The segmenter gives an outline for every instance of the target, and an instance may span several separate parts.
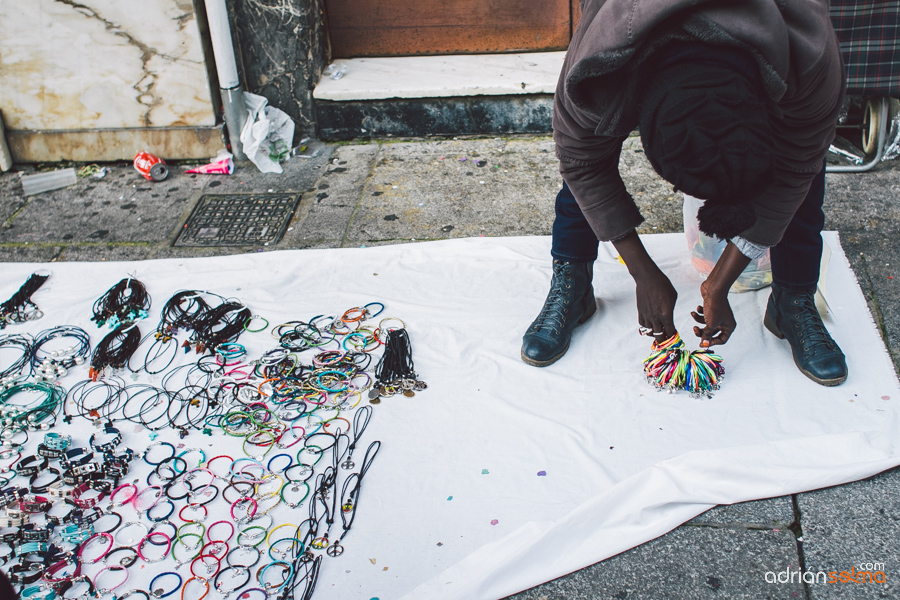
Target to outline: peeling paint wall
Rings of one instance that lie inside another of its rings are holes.
[[[215,118],[201,42],[191,0],[0,0],[0,109],[9,130],[61,130],[215,125]]]

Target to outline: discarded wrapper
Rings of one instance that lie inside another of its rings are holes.
[[[227,157],[220,160],[215,161],[208,164],[185,171],[185,173],[216,174],[223,174],[230,175],[234,173],[234,163],[232,157]]]

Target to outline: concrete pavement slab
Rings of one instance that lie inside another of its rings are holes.
[[[793,600],[806,597],[803,583],[772,584],[766,581],[766,573],[798,568],[797,548],[794,535],[790,531],[756,530],[737,528],[722,529],[709,527],[682,526],[663,536],[604,561],[567,576],[510,597],[509,600],[693,600],[719,599],[738,600]]]
[[[789,495],[780,497],[728,505],[721,505],[695,517],[688,523],[712,525],[786,529],[795,519],[792,499]]]
[[[47,244],[49,245],[30,245],[18,244],[16,245],[0,246],[0,262],[49,262],[54,260],[62,251],[64,247],[61,245]],[[0,302],[5,301],[8,296],[5,296]]]
[[[161,242],[173,232],[179,221],[195,200],[194,192],[199,192],[200,186],[189,176],[173,172],[167,180],[160,182],[149,182],[132,168],[124,165],[114,165],[104,179],[83,178],[73,186],[28,197],[25,204],[0,232],[0,242]]]
[[[798,501],[803,527],[803,546],[806,568],[813,571],[835,572],[868,570],[865,565],[875,563],[870,570],[884,572],[885,583],[874,583],[862,575],[853,579],[866,581],[842,581],[829,585],[810,586],[810,600],[865,600],[900,597],[900,558],[897,541],[900,536],[900,469],[895,469],[866,480],[798,495]]]
[[[128,261],[143,260],[148,258],[154,247],[148,244],[71,244],[65,247],[56,259],[58,261],[79,261],[84,262],[107,261]]]

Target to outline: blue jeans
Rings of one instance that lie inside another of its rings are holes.
[[[825,168],[823,163],[822,169],[813,180],[806,197],[791,221],[780,243],[772,248],[770,253],[774,283],[780,287],[795,290],[815,290],[818,281],[823,242],[821,234],[824,224],[824,213],[822,209],[825,189]],[[571,262],[592,262],[597,259],[599,242],[589,225],[568,186],[564,181],[563,186],[556,199],[555,209],[556,215],[552,230],[552,255],[554,259]]]

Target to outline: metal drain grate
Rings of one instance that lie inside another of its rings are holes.
[[[299,202],[299,194],[210,194],[202,196],[173,245],[178,246],[244,246],[279,242]]]

